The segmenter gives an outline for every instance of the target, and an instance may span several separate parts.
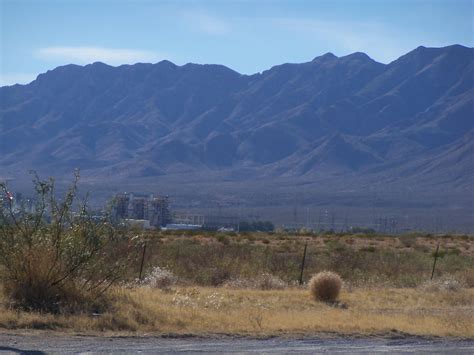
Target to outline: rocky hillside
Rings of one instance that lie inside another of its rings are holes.
[[[362,180],[369,177],[389,180],[410,179],[434,186],[467,187],[472,184],[473,169],[474,107],[474,49],[454,45],[442,48],[419,47],[387,65],[376,62],[361,52],[339,58],[329,53],[302,64],[283,64],[254,75],[242,75],[224,66],[189,64],[178,66],[168,61],[112,67],[100,62],[84,66],[66,65],[39,75],[33,83],[0,88],[0,169],[4,175],[16,176],[30,169],[62,175],[79,166],[85,175],[98,178],[109,176],[123,182],[134,178],[184,175],[192,181],[193,176],[219,173],[236,179],[288,177],[295,179],[349,174]]]

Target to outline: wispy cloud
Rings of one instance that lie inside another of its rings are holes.
[[[36,74],[26,73],[0,73],[0,86],[5,86],[17,84],[27,84],[36,79]]]
[[[165,58],[163,55],[155,52],[131,49],[122,49],[87,46],[58,46],[54,47],[49,47],[38,49],[35,53],[37,57],[46,60],[57,60],[79,64],[85,64],[98,61],[113,65],[126,64],[141,62],[155,62]]]
[[[223,19],[219,17],[214,16],[202,11],[188,11],[182,13],[182,18],[187,25],[193,29],[200,32],[211,35],[225,35],[229,33],[231,29],[229,23]]]
[[[364,51],[376,59],[383,62],[389,62],[395,59],[401,54],[417,46],[417,39],[403,38],[401,42],[401,34],[394,35],[393,31],[382,23],[372,22],[348,22],[294,18],[274,18],[270,21],[275,25],[286,30],[295,32],[301,35],[306,35],[319,42],[327,42],[330,47],[338,47],[347,52]]]

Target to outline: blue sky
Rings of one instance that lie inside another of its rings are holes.
[[[473,0],[419,1],[390,0],[368,1],[301,1],[295,0],[281,1],[220,1],[82,0],[0,0],[0,85],[29,82],[39,74],[57,66],[71,63],[82,64],[100,61],[113,65],[140,62],[156,62],[166,59],[180,65],[190,62],[223,64],[239,72],[249,74],[268,69],[272,66],[286,62],[305,62],[329,51],[339,56],[358,51],[364,52],[376,60],[386,64],[420,45],[436,47],[457,44],[473,47]]]

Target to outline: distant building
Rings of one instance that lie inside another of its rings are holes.
[[[128,208],[130,200],[130,196],[126,193],[122,193],[116,195],[113,201],[113,217],[118,220],[127,219],[129,215],[128,214]]]
[[[140,220],[148,220],[148,200],[144,197],[132,197],[130,200],[128,208],[128,214],[129,218]]]
[[[157,228],[164,226],[172,222],[171,214],[169,210],[169,199],[167,196],[163,197],[151,195],[147,197],[134,195],[134,194],[121,193],[116,195],[113,201],[113,217],[117,220],[144,220],[148,221],[150,226]]]
[[[148,218],[152,226],[159,227],[164,226],[172,222],[171,214],[169,210],[169,199],[166,195],[165,197],[151,197],[148,201]]]
[[[200,226],[204,225],[205,220],[205,216],[201,214],[193,214],[180,212],[178,213],[174,213],[172,218],[174,223],[179,224],[202,225]]]

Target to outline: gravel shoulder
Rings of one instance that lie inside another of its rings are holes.
[[[382,337],[307,337],[299,339],[279,337],[260,339],[241,337],[220,336],[206,337],[182,336],[86,336],[37,333],[33,334],[16,334],[0,333],[0,353],[13,354],[85,353],[89,354],[104,353],[142,353],[147,354],[184,352],[191,353],[304,353],[310,354],[327,352],[334,353],[357,353],[361,354],[374,353],[440,353],[461,354],[474,353],[474,339],[464,340],[460,339],[426,338],[402,335]]]

